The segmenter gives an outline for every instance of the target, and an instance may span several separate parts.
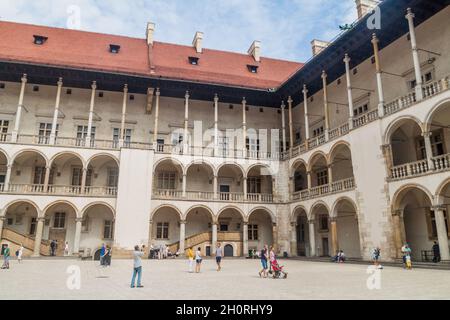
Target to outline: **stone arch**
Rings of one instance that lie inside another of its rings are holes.
[[[271,167],[270,165],[262,163],[257,163],[250,165],[247,169],[244,176],[248,177],[249,174],[252,169],[259,167],[261,167],[268,170],[268,171],[272,177],[276,174],[275,173]]]
[[[185,171],[186,175],[191,166],[196,165],[204,165],[210,168],[212,173],[215,175],[216,173],[214,165],[210,163],[210,162],[203,159],[199,159],[201,160],[194,160],[190,162],[190,163],[185,166]]]
[[[11,158],[11,163],[9,164],[13,165],[17,158],[24,154],[28,152],[33,153],[35,153],[39,155],[44,159],[46,166],[47,167],[49,163],[49,160],[47,156],[42,152],[36,149],[30,149],[32,148],[28,149],[21,150],[15,153]]]
[[[159,159],[153,166],[153,174],[155,174],[156,170],[161,163],[168,161],[166,162],[172,161],[175,167],[179,167],[180,171],[181,174],[185,174],[186,170],[185,171],[185,167],[182,163],[182,162],[177,159],[173,157],[166,157]]]
[[[328,165],[328,158],[326,154],[322,151],[318,150],[319,151],[315,151],[309,158],[307,164],[308,162],[307,170],[311,172],[313,160],[315,160],[315,158],[317,158],[321,156],[325,159],[326,164]]]
[[[87,205],[81,210],[79,215],[78,218],[83,218],[86,212],[91,208],[97,205],[99,205],[107,207],[111,212],[115,220],[116,214],[115,209],[109,204],[105,202],[101,201],[97,201]]]
[[[72,203],[70,201],[62,200],[58,200],[49,204],[43,209],[41,213],[42,217],[45,217],[49,210],[53,207],[60,204],[65,204],[72,208],[74,211],[77,217],[79,217],[79,211],[77,207]]]
[[[259,206],[254,208],[248,213],[248,217],[246,218],[250,219],[251,216],[254,212],[259,210],[264,211],[270,216],[272,223],[276,223],[276,216],[271,210],[266,207],[262,206]]]
[[[6,216],[7,210],[12,206],[19,203],[27,203],[34,207],[37,213],[39,218],[41,214],[41,211],[39,207],[36,203],[31,200],[25,199],[18,199],[10,202],[4,206],[3,210],[0,211],[0,216]]]
[[[343,146],[347,146],[351,153],[351,146],[349,142],[342,140],[339,141],[335,143],[334,143],[329,152],[327,156],[328,157],[327,160],[330,164],[333,157],[333,156],[337,149]]]
[[[408,121],[412,121],[416,123],[422,131],[423,133],[423,124],[417,117],[410,115],[405,115],[397,118],[392,121],[391,122],[386,129],[384,135],[384,144],[388,145],[389,144],[391,143],[391,137],[396,130],[401,127],[404,123]]]
[[[354,200],[347,196],[341,196],[343,197],[339,197],[333,204],[331,208],[330,215],[330,217],[336,217],[336,213],[337,205],[342,201],[346,201],[352,205],[355,210],[355,211],[358,216],[359,212],[358,207]]]
[[[120,163],[119,159],[115,156],[111,154],[103,152],[102,153],[98,153],[91,156],[86,162],[86,167],[88,167],[92,162],[94,160],[97,158],[102,157],[106,157],[110,158],[115,161],[118,167],[120,167]]]
[[[308,218],[311,219],[316,219],[314,211],[319,207],[322,206],[326,209],[329,216],[331,216],[331,211],[329,206],[324,201],[320,200],[318,200],[312,205],[309,211],[309,214]]]
[[[165,208],[169,208],[174,210],[179,216],[179,219],[182,220],[183,220],[183,215],[181,211],[175,206],[170,204],[163,204],[157,207],[151,212],[150,216],[150,220],[153,220],[154,215],[161,209]]]
[[[306,161],[304,159],[298,158],[300,159],[296,159],[292,164],[290,168],[290,172],[289,176],[292,178],[296,170],[300,165],[304,165],[305,168],[308,169],[308,165]]]
[[[292,211],[289,218],[289,221],[292,223],[296,222],[296,221],[298,214],[299,210],[303,210],[307,216],[308,218],[308,212],[304,206],[302,205],[297,205]]]
[[[86,168],[86,162],[81,155],[73,151],[63,151],[56,154],[49,159],[48,165],[51,166],[58,157],[65,155],[72,155],[80,160],[84,168],[85,166]]]
[[[213,211],[208,206],[199,204],[198,205],[194,205],[192,206],[187,210],[186,211],[183,216],[183,220],[186,220],[189,213],[194,210],[200,208],[205,210],[210,214],[211,218],[211,219],[214,223],[217,219],[217,218]]]
[[[445,107],[447,105],[445,104],[450,104],[450,98],[445,98],[447,99],[443,99],[436,103],[428,112],[425,118],[424,125],[423,127],[425,132],[429,132],[431,128],[431,126],[432,120],[441,107]],[[450,107],[450,105],[447,106]]]
[[[239,213],[239,214],[242,218],[245,223],[247,221],[247,217],[243,211],[241,209],[236,206],[230,205],[229,205],[219,210],[219,212],[217,214],[217,218],[218,220],[220,216],[224,211],[229,210],[234,210]]]
[[[11,160],[7,152],[2,148],[0,148],[0,154],[1,154],[5,157],[6,161],[6,165],[5,163],[6,166],[11,165]]]
[[[242,174],[243,177],[246,177],[246,170],[239,164],[235,162],[223,162],[217,167],[216,171],[216,175],[218,175],[220,170],[225,166],[230,166],[238,168]]]
[[[423,186],[418,184],[413,183],[411,184],[407,184],[400,187],[393,195],[391,203],[392,213],[395,213],[396,210],[401,209],[398,202],[402,200],[402,196],[410,190],[413,189],[418,189],[424,192],[424,193],[427,197],[431,204],[432,202],[433,204],[434,198],[432,194],[427,188]]]
[[[444,180],[438,187],[435,194],[435,199],[440,199],[442,197],[442,193],[443,195],[445,189],[450,186],[450,178],[448,178]]]

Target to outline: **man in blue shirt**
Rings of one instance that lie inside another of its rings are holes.
[[[134,249],[133,256],[134,261],[133,268],[133,274],[131,284],[131,288],[135,288],[135,284],[136,276],[137,274],[137,288],[144,288],[141,284],[142,268],[142,260],[141,260],[144,254],[145,253],[140,250],[138,245],[136,245]]]

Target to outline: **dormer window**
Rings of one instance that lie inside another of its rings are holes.
[[[110,52],[114,54],[118,54],[120,50],[121,46],[120,45],[110,44]]]
[[[34,39],[34,44],[38,45],[42,45],[47,41],[48,37],[43,36],[39,35],[33,35]]]
[[[247,65],[247,67],[249,71],[249,72],[253,73],[257,73],[258,71],[258,66],[252,65]]]
[[[188,60],[189,58],[189,63],[192,65],[198,65],[199,63],[199,58],[197,57],[189,57]]]

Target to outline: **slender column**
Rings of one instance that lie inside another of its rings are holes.
[[[249,252],[248,249],[248,222],[244,222],[243,225],[243,256],[246,257],[247,257]]]
[[[92,131],[93,117],[95,102],[95,97],[97,85],[96,86],[96,81],[93,81],[92,85],[91,86],[92,90],[91,93],[90,108],[89,113],[88,124],[86,140],[86,147],[90,147],[91,145],[91,135]]]
[[[310,137],[309,132],[310,131],[309,124],[308,105],[308,95],[307,97],[308,91],[306,85],[303,85],[303,89],[304,107],[304,111],[305,129],[305,141],[307,146],[308,146],[308,142]]]
[[[40,255],[40,248],[42,239],[44,224],[45,219],[44,217],[40,217],[38,218],[37,219],[37,223],[35,240],[34,247],[33,257],[39,257]]]
[[[392,216],[393,220],[394,233],[395,249],[395,258],[400,258],[401,256],[401,249],[403,241],[402,238],[401,225],[402,213],[400,210],[396,210],[393,214]]]
[[[123,94],[123,103],[122,108],[121,127],[121,132],[119,142],[119,147],[122,147],[125,139],[125,124],[127,107],[128,93],[128,85],[126,84],[124,85]]]
[[[297,256],[297,223],[295,222],[291,222],[291,256]]]
[[[213,180],[213,193],[214,193],[213,197],[214,199],[218,199],[218,179],[217,175],[214,175]]]
[[[27,80],[27,74],[24,74],[21,79],[21,87],[19,97],[18,105],[16,115],[13,132],[12,133],[12,142],[17,142],[18,136],[20,129],[21,116],[23,107],[23,103],[25,91]]]
[[[12,165],[8,164],[7,167],[7,171],[5,177],[4,190],[7,191],[9,190],[9,188],[11,177]]]
[[[214,155],[217,156],[219,155],[218,149],[219,143],[219,139],[218,120],[218,105],[219,99],[217,94],[215,94],[214,101]]]
[[[445,206],[435,206],[431,208],[434,212],[437,232],[439,247],[440,251],[441,259],[445,261],[450,261],[450,255],[448,235],[446,224],[447,223],[445,219],[444,214]]]
[[[186,91],[185,98],[185,113],[184,126],[183,145],[183,153],[187,154],[188,152],[188,131],[189,111],[189,98],[190,96],[188,91]]]
[[[244,199],[242,200],[246,201],[247,199],[247,177],[243,177],[243,195]]]
[[[310,256],[312,257],[316,256],[316,252],[315,233],[315,221],[313,220],[308,220],[309,226],[309,236],[310,252]]]
[[[183,173],[182,180],[182,197],[185,198],[186,196],[186,188],[187,180],[186,173]]]
[[[422,135],[424,139],[426,152],[426,156],[428,165],[428,167],[430,170],[434,170],[434,164],[432,160],[433,155],[431,143],[431,138],[432,132],[423,132]]]
[[[411,9],[412,8],[408,8],[406,18],[408,21],[410,39],[412,50],[414,68],[415,72],[416,86],[415,88],[416,98],[419,101],[423,99],[423,93],[422,84],[423,84],[419,57],[416,36],[415,31],[414,20],[415,16]]]
[[[217,245],[217,236],[218,226],[217,222],[213,222],[212,225],[212,242],[211,255],[215,255],[215,249]]]
[[[153,243],[152,235],[153,231],[153,220],[149,220],[148,233],[148,246],[149,250]]]
[[[82,175],[81,188],[80,193],[83,194],[85,193],[86,183],[87,175],[87,171],[88,169],[87,168],[83,168],[82,171]]]
[[[48,192],[48,188],[50,175],[51,168],[50,166],[46,166],[45,172],[44,183],[44,190],[42,191],[47,192]]]
[[[333,178],[332,165],[330,164],[327,169],[328,169],[328,183],[330,186],[333,182]]]
[[[246,122],[246,102],[245,96],[242,101],[243,115],[242,129],[243,133],[243,142],[242,140],[243,145],[242,147],[243,153],[243,157],[246,157],[247,153],[246,144],[247,135]]]
[[[346,72],[347,92],[348,100],[349,120],[348,118],[349,124],[350,131],[353,127],[353,110],[354,106],[353,103],[352,90],[350,72],[350,62],[351,60],[347,53],[345,55],[344,61],[345,65]]]
[[[157,150],[158,131],[159,110],[160,96],[160,90],[158,87],[156,91],[155,111],[154,128],[153,141],[154,149]]]
[[[78,255],[79,252],[81,235],[82,223],[83,219],[81,218],[76,218],[75,221],[76,222],[75,231],[74,245],[73,252],[74,255]]]
[[[4,223],[4,222],[6,219],[6,217],[2,216],[0,216],[0,241],[2,238],[2,234]]]
[[[337,232],[337,219],[334,217],[330,219],[331,231],[332,249],[332,255],[334,255],[339,249],[338,239]]]
[[[330,127],[329,120],[328,99],[327,90],[327,75],[325,71],[322,71],[322,78],[323,86],[324,106],[325,126],[325,131],[324,129],[325,134],[325,138],[328,142],[329,136],[329,131]]]
[[[274,252],[277,253],[278,251],[278,231],[277,224],[275,223],[273,223],[272,232],[273,240],[273,244]]]
[[[282,119],[282,136],[283,152],[286,152],[287,147],[286,138],[286,134],[285,117],[285,105],[283,100],[281,105]]]
[[[58,119],[60,102],[61,94],[63,83],[62,78],[59,78],[58,82],[57,83],[57,93],[56,97],[55,106],[52,124],[50,136],[50,144],[53,145],[55,144],[56,136],[57,121]]]
[[[290,95],[288,98],[288,109],[289,125],[289,129],[290,145],[289,143],[290,149],[290,155],[292,155],[292,151],[294,144],[294,139],[293,124],[292,107],[293,101]]]
[[[311,175],[312,173],[313,172],[309,171],[307,173],[307,178],[308,190],[312,188],[312,179]]]
[[[185,237],[186,239],[185,232],[186,222],[187,221],[184,220],[180,221],[180,235],[179,250],[181,254],[184,254],[185,250]]]
[[[378,114],[381,118],[384,114],[384,96],[382,83],[380,59],[379,56],[379,41],[375,33],[372,35],[372,39],[371,41],[373,46],[376,71],[377,88],[378,94],[378,101],[379,99],[378,108]]]

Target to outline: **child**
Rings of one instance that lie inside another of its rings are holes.
[[[409,254],[405,256],[406,264],[406,269],[411,270],[412,268],[411,257]]]

